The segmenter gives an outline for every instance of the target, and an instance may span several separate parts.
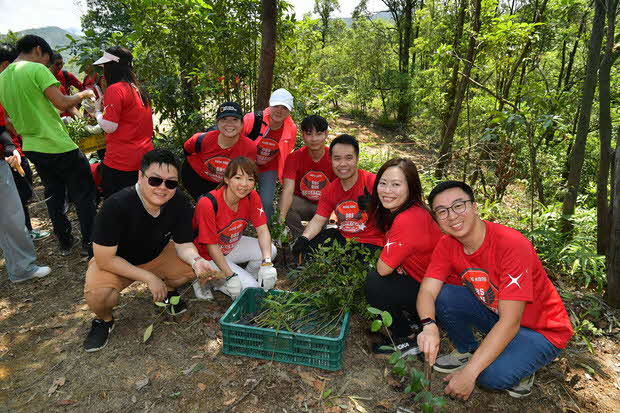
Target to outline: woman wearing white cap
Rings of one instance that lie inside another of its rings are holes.
[[[283,171],[286,158],[293,150],[296,142],[297,128],[290,114],[293,107],[293,96],[285,89],[277,89],[272,94],[269,101],[270,106],[263,111],[246,114],[244,118],[244,127],[242,134],[256,139],[256,163],[258,167],[259,189],[259,194],[268,219],[273,215],[274,208],[273,203],[277,179],[282,180]],[[255,120],[259,120],[262,116],[262,124],[257,139],[252,136]]]
[[[98,123],[106,134],[106,152],[101,166],[103,196],[106,198],[118,191],[137,182],[140,162],[144,154],[154,149],[152,141],[153,133],[153,124],[150,98],[141,87],[132,69],[133,56],[129,50],[120,46],[107,48],[102,57],[93,64],[102,65],[107,86],[103,98],[103,102],[98,101],[95,114]]]

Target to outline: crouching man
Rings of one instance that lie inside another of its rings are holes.
[[[149,288],[155,302],[169,302],[171,297],[179,295],[176,288],[194,279],[196,275],[207,272],[210,268],[206,260],[201,258],[193,243],[192,217],[193,211],[188,198],[178,190],[179,163],[175,156],[167,150],[156,149],[145,154],[142,160],[137,184],[119,191],[105,201],[96,218],[93,241],[94,258],[90,260],[86,275],[84,291],[87,304],[97,317],[92,321],[92,327],[84,343],[84,348],[88,353],[104,348],[114,325],[113,308],[118,304],[120,292],[135,281],[145,282]],[[187,310],[182,300],[174,308],[168,307],[171,314],[179,314]]]
[[[532,244],[516,230],[480,219],[472,190],[466,183],[455,181],[446,181],[437,185],[429,194],[429,205],[444,235],[435,248],[417,297],[417,309],[424,329],[417,337],[419,347],[435,370],[447,373],[445,394],[467,400],[477,384],[487,389],[504,390],[512,397],[524,397],[530,394],[535,372],[555,359],[573,335],[571,323],[559,294],[547,276]],[[435,318],[440,327],[446,331],[456,350],[436,359],[439,349],[440,337]],[[457,274],[461,279],[463,286],[443,284],[450,274]],[[472,331],[472,326],[486,336],[479,345]]]

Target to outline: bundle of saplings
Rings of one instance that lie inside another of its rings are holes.
[[[282,293],[270,293],[261,299],[258,311],[243,318],[242,323],[262,327],[301,333],[333,337],[338,336],[342,318],[347,311],[364,314],[367,305],[365,300],[364,283],[367,273],[375,267],[378,253],[372,254],[353,241],[348,241],[343,247],[335,242],[323,244],[303,265],[288,274],[292,280],[290,290]]]

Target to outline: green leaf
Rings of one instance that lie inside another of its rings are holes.
[[[151,324],[145,329],[143,337],[143,342],[144,344],[147,340],[148,341],[152,334],[154,326],[154,324]]]
[[[386,311],[384,311],[381,313],[382,321],[383,319],[383,323],[386,327],[390,327],[391,326],[393,321],[392,317],[390,313]]]
[[[174,305],[178,305],[180,301],[180,296],[172,296],[169,301],[170,301],[170,304]]]
[[[379,349],[384,351],[393,350],[394,350],[394,347],[392,346],[386,345],[382,345],[384,346],[380,346]]]
[[[174,392],[168,395],[168,397],[172,399],[175,399],[180,397],[181,393],[182,392]]]
[[[380,330],[383,324],[381,320],[374,320],[371,325],[371,330],[372,332],[376,332]]]
[[[323,399],[327,399],[332,393],[333,391],[334,390],[330,388],[323,392],[322,397]]]
[[[165,307],[168,305],[162,302],[155,302],[155,305],[161,307]]]
[[[398,361],[400,357],[400,356],[398,352],[393,352],[389,359],[389,363],[392,364],[396,364]]]
[[[376,308],[369,306],[368,305],[367,310],[368,312],[374,315],[379,315],[383,312],[382,311]]]

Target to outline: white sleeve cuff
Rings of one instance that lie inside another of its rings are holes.
[[[106,133],[112,133],[116,131],[118,127],[118,123],[113,122],[103,119],[103,115],[102,112],[96,112],[95,116],[99,125],[103,130]]]

